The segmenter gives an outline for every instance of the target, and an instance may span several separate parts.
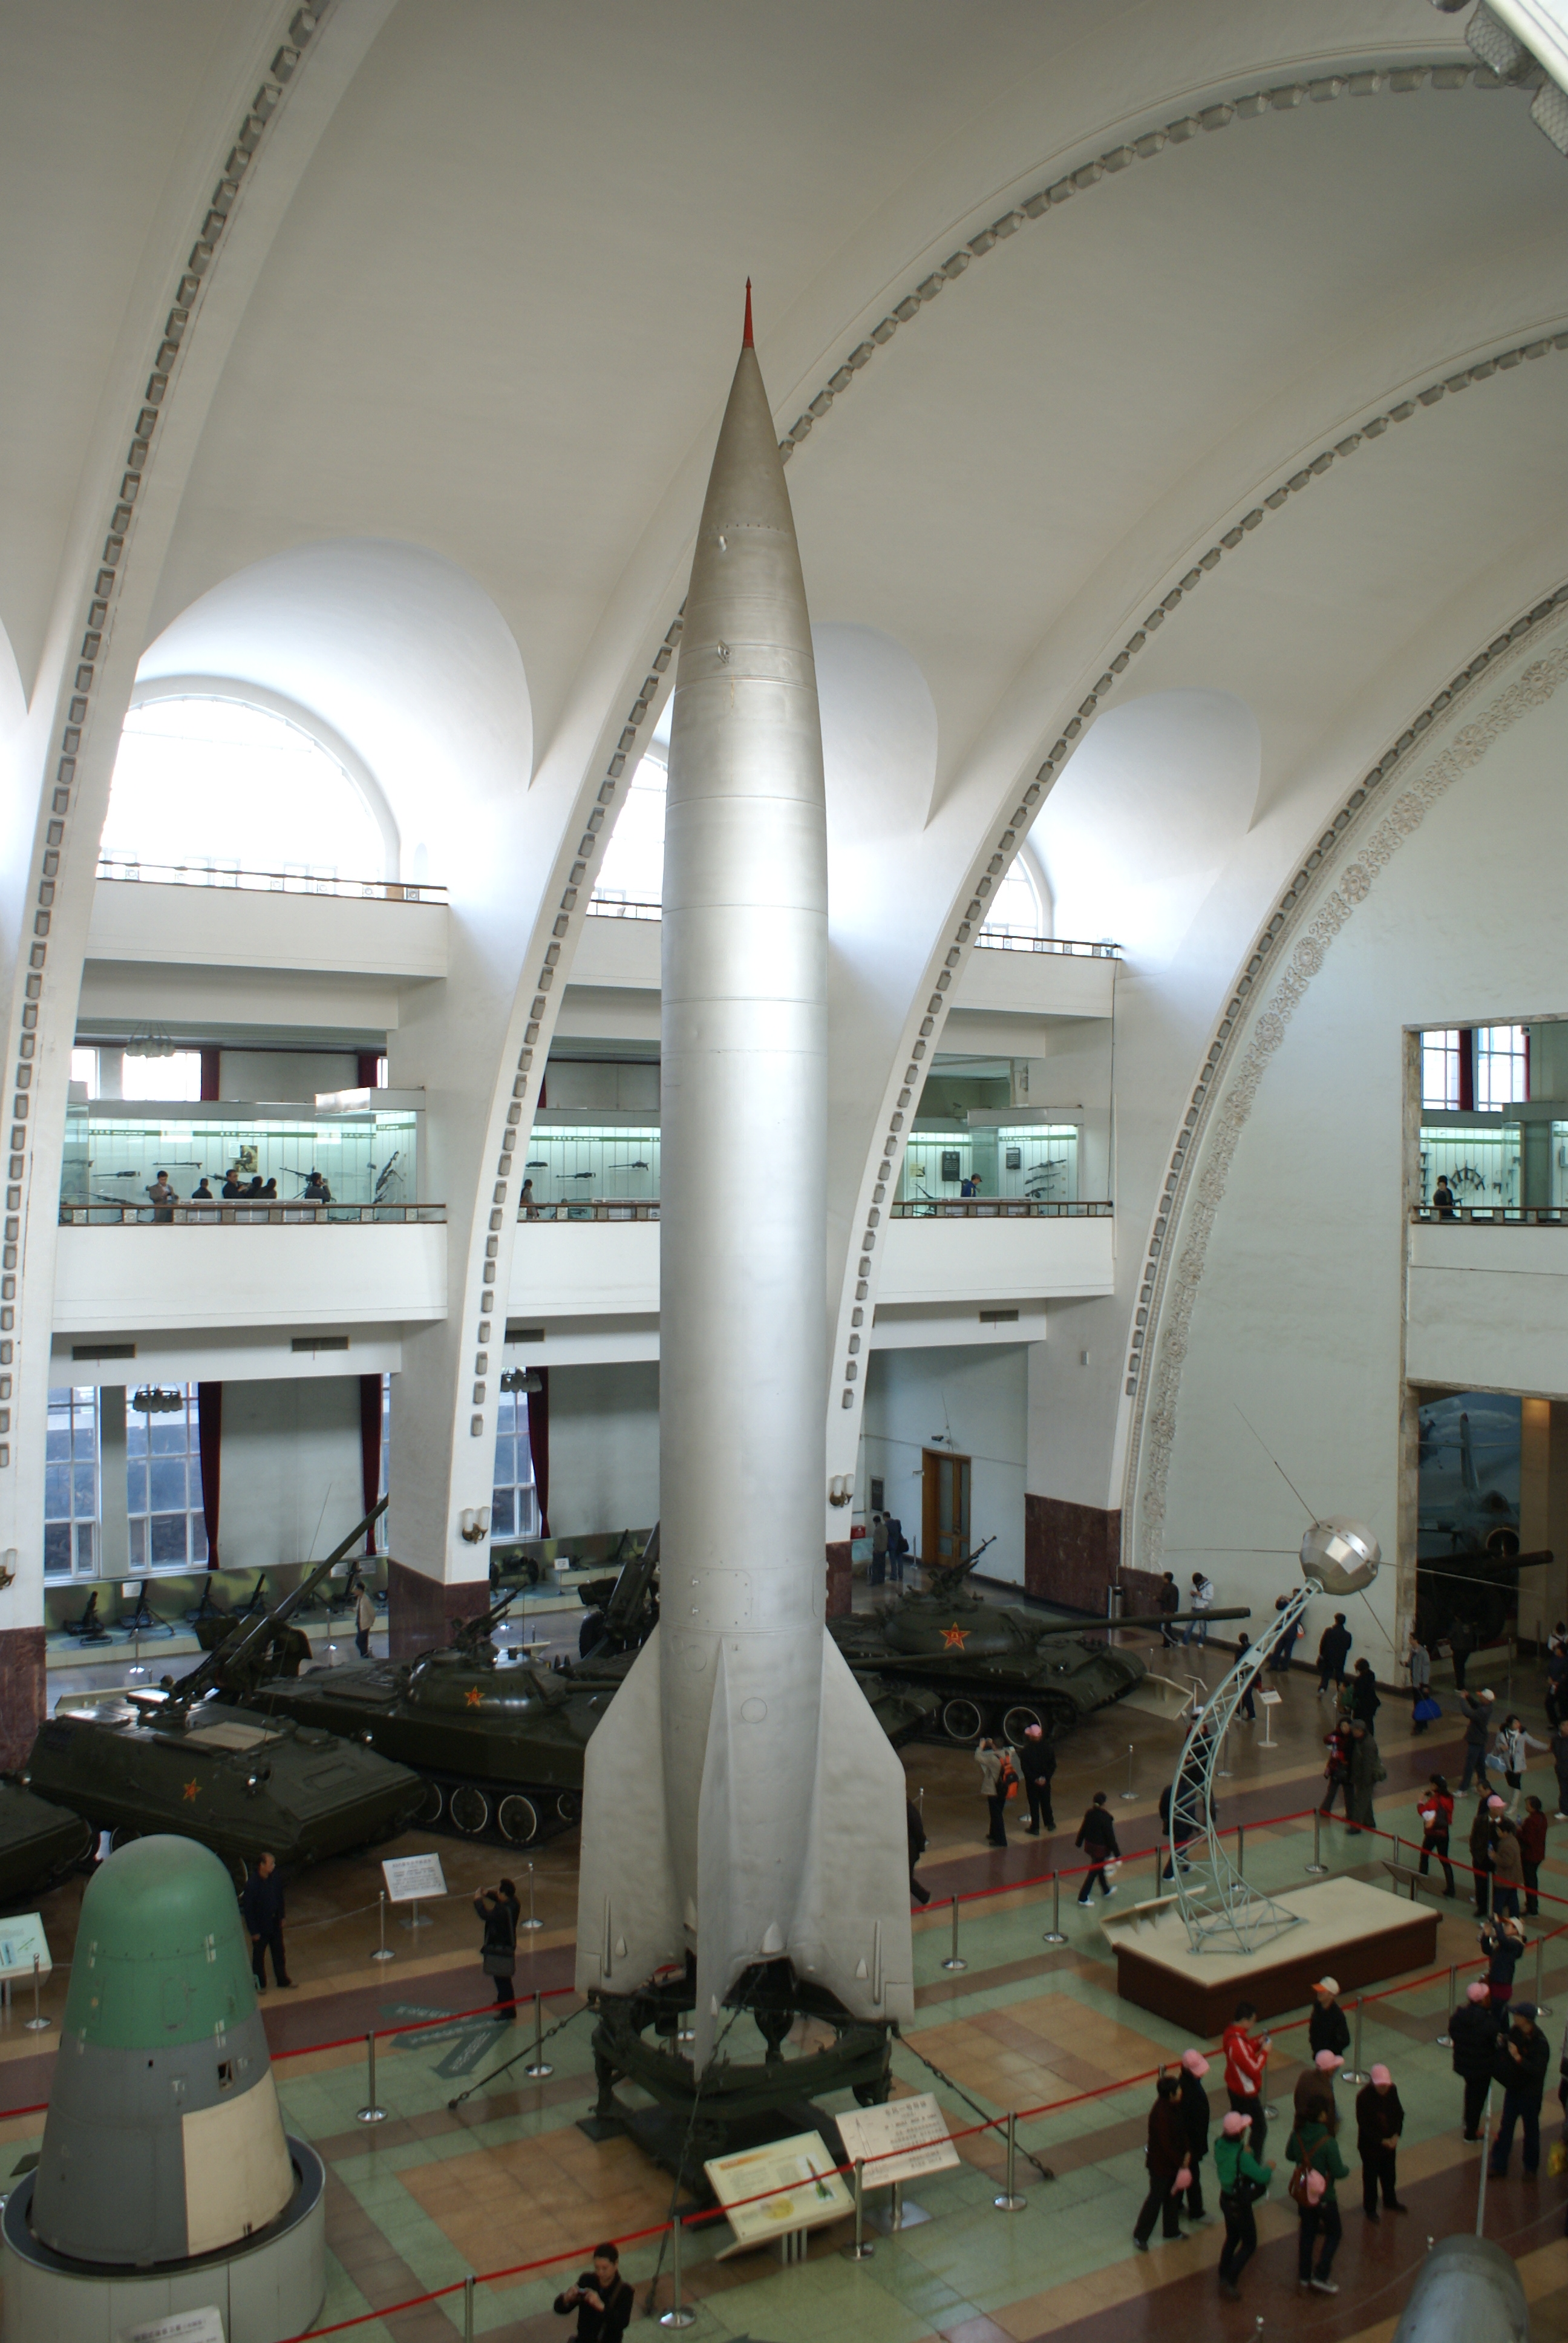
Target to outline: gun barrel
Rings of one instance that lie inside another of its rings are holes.
[[[186,1704],[212,1687],[223,1671],[236,1668],[276,1629],[285,1624],[387,1510],[390,1498],[384,1496],[323,1561],[304,1575],[295,1589],[254,1622],[233,1647],[226,1644],[206,1654],[199,1665],[175,1685],[172,1698]]]

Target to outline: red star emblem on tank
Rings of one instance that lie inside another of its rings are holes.
[[[483,1695],[481,1688],[476,1685],[469,1688],[465,1694],[466,1704],[472,1709],[482,1706]]]
[[[194,1803],[197,1797],[199,1785],[197,1781],[194,1779],[183,1785],[182,1796],[187,1802]]]
[[[945,1647],[962,1650],[966,1642],[969,1631],[961,1629],[955,1624],[941,1631]]]

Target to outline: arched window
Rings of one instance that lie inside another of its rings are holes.
[[[112,780],[100,859],[111,867],[160,865],[252,872],[267,871],[306,879],[373,880],[385,876],[388,848],[370,803],[342,763],[305,729],[286,718],[236,699],[208,697],[159,699],[132,710],[126,721]]]
[[[663,755],[650,752],[640,759],[601,861],[599,877],[593,890],[593,900],[658,905],[661,904],[668,769]]]
[[[982,936],[1012,936],[1033,939],[1048,936],[1050,931],[1040,890],[1024,855],[1018,854],[996,888],[981,932]]]

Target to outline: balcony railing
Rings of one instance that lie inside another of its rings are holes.
[[[1430,1204],[1413,1206],[1411,1212],[1412,1221],[1419,1224],[1463,1223],[1478,1225],[1501,1224],[1568,1228],[1568,1204],[1558,1206],[1528,1206],[1500,1204],[1479,1206],[1456,1204],[1442,1211]]]
[[[206,865],[178,865],[149,862],[137,859],[101,856],[95,871],[98,880],[131,881],[419,903],[446,903],[446,886],[378,880],[364,880],[314,874],[300,870],[280,871],[246,870]]]
[[[1019,1218],[1068,1219],[1091,1217],[1111,1218],[1114,1206],[1109,1202],[1036,1202],[1031,1200],[991,1198],[959,1201],[900,1202],[888,1207],[890,1217],[897,1219],[978,1219]]]
[[[590,900],[587,911],[588,917],[660,921],[662,915],[661,903],[594,895]]]
[[[989,931],[982,930],[974,939],[976,945],[983,949],[1116,960],[1121,956],[1122,948],[1119,943],[1107,940],[1091,940],[1027,935],[1004,931]]]
[[[591,1201],[530,1203],[518,1212],[519,1221],[578,1222],[607,1222],[658,1221],[660,1214],[659,1200],[638,1199],[635,1200],[598,1199]]]
[[[222,1226],[441,1223],[447,1219],[445,1203],[364,1204],[260,1201],[249,1202],[176,1202],[165,1205],[62,1205],[61,1225],[84,1227],[172,1225]]]

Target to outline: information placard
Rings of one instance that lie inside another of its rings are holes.
[[[32,1976],[35,1956],[40,1976],[48,1977],[53,1964],[41,1916],[30,1914],[10,1916],[0,1922],[0,1981],[9,1982]]]
[[[834,2160],[819,2133],[809,2132],[709,2161],[704,2167],[739,2246],[750,2246],[835,2221],[854,2211],[852,2194],[834,2167]]]
[[[960,2157],[950,2139],[945,2117],[932,2093],[892,2099],[883,2105],[849,2111],[836,2117],[847,2157],[865,2160],[864,2186],[868,2189],[907,2181],[959,2165]]]
[[[216,2305],[199,2308],[173,2313],[155,2321],[120,2329],[118,2343],[226,2343],[221,2312]]]
[[[393,1903],[427,1901],[446,1896],[448,1893],[438,1854],[428,1854],[415,1856],[384,1859],[382,1865],[388,1898]]]

